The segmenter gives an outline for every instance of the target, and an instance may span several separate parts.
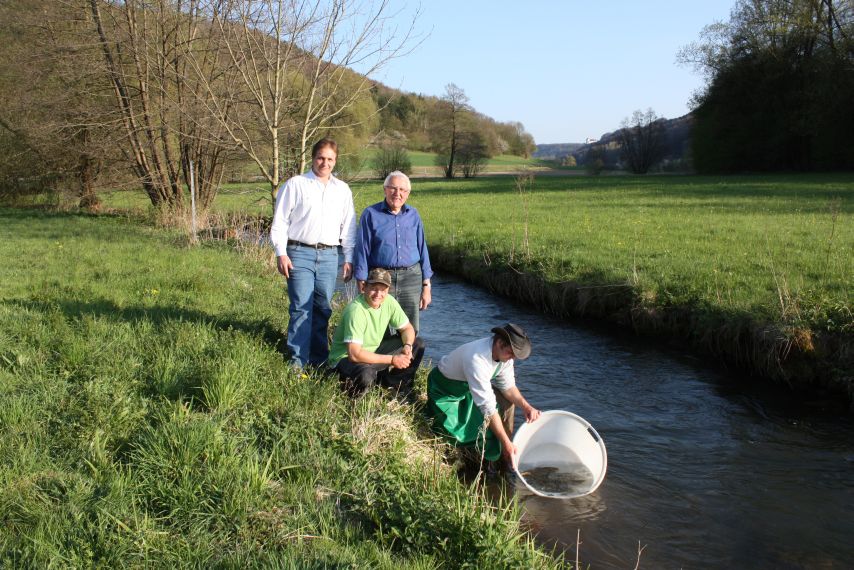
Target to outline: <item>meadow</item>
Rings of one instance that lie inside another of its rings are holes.
[[[127,217],[0,209],[0,392],[0,567],[163,567],[377,568],[558,567],[562,562],[538,551],[519,525],[519,511],[511,501],[488,502],[478,488],[463,486],[445,459],[446,448],[427,436],[418,410],[377,393],[355,403],[343,397],[336,382],[322,375],[295,372],[286,365],[281,348],[287,321],[287,299],[265,248],[216,241],[189,246],[186,234],[155,227]]]
[[[527,177],[498,176],[469,179],[414,179],[409,203],[417,207],[424,220],[429,244],[479,258],[487,265],[535,273],[550,283],[574,282],[587,286],[629,285],[646,306],[699,305],[822,330],[854,332],[852,319],[854,266],[854,176],[846,174],[707,177],[693,176],[533,176]],[[227,185],[218,195],[215,208],[222,213],[268,216],[272,207],[262,186]],[[357,212],[383,197],[379,181],[361,181],[352,183]],[[109,207],[145,209],[147,200],[141,193],[120,193],[105,197]]]

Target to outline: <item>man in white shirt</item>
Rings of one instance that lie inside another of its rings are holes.
[[[351,190],[348,185],[332,174],[337,158],[337,145],[332,139],[323,139],[315,144],[312,150],[312,168],[308,173],[290,178],[279,189],[270,235],[271,241],[276,250],[278,271],[286,277],[289,300],[289,320],[287,345],[291,353],[292,363],[300,368],[308,364],[319,366],[327,360],[329,351],[327,336],[328,322],[331,315],[331,305],[339,264],[339,254],[343,253],[342,277],[346,283],[352,277],[352,260],[356,234],[356,222]]]
[[[539,418],[540,412],[528,403],[515,384],[514,359],[522,360],[530,355],[531,343],[524,330],[513,322],[492,329],[493,335],[460,346],[444,357],[428,376],[428,389],[427,413],[433,420],[433,429],[459,446],[476,446],[486,460],[495,461],[501,454],[510,465],[515,465],[515,447],[502,422],[493,385],[508,402],[521,408],[527,421],[532,422]],[[488,427],[487,431],[482,429],[485,422]]]

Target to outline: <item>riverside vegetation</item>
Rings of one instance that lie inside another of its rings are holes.
[[[220,241],[188,248],[186,236],[118,216],[95,216],[0,209],[0,450],[0,567],[266,567],[285,568],[366,567],[387,568],[558,567],[563,561],[538,551],[519,525],[518,510],[512,501],[491,502],[478,490],[463,486],[443,458],[444,446],[426,438],[417,411],[377,393],[352,404],[327,377],[297,373],[287,367],[280,351],[287,318],[286,299],[265,250],[241,245],[241,252]]]

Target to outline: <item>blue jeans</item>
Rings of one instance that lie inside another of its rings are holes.
[[[328,323],[332,312],[331,305],[335,287],[339,264],[339,248],[316,249],[297,245],[287,245],[287,254],[293,265],[287,282],[289,299],[289,319],[287,345],[291,353],[291,361],[301,367],[307,364],[319,366],[327,360],[329,352],[328,337]]]

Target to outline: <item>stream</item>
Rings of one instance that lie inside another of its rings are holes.
[[[567,500],[543,498],[517,488],[525,522],[533,529],[540,544],[566,552],[566,559],[592,569],[635,569],[640,552],[639,568],[670,569],[838,569],[854,567],[854,417],[828,413],[790,397],[783,390],[756,385],[699,358],[657,342],[551,318],[455,279],[438,275],[433,278],[433,304],[421,314],[422,336],[428,345],[425,361],[435,361],[458,345],[489,335],[492,327],[512,321],[526,328],[534,346],[531,358],[517,363],[517,385],[530,403],[541,410],[569,410],[590,422],[606,443],[609,467],[603,484],[590,496]],[[517,412],[516,428],[524,421]]]

